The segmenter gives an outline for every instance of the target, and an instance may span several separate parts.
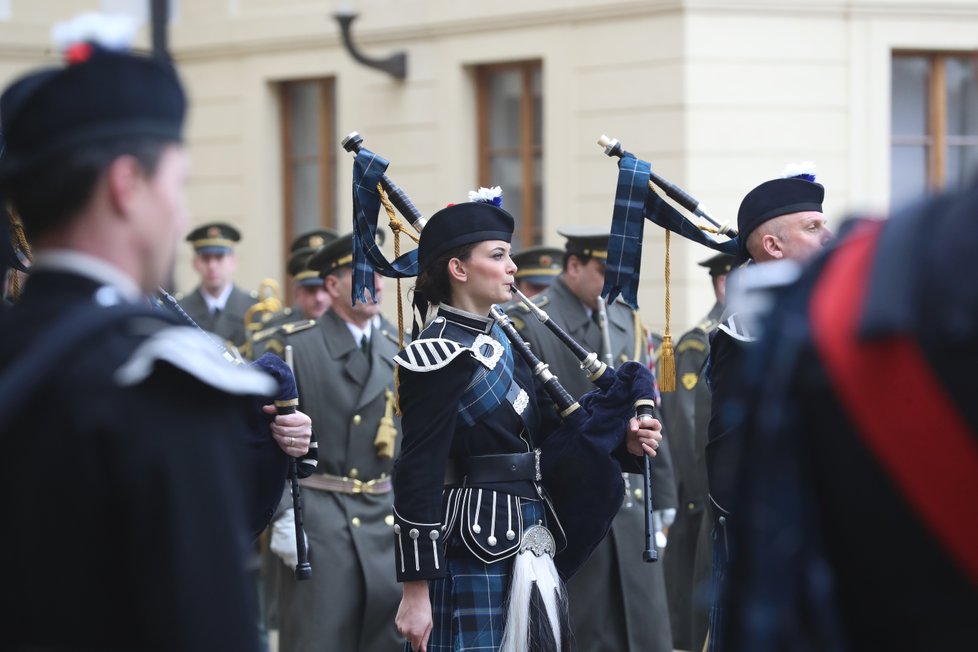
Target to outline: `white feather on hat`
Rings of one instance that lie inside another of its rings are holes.
[[[816,177],[816,164],[812,161],[802,161],[804,162],[792,163],[787,164],[782,173],[782,178],[804,178],[810,181],[814,182]]]
[[[468,198],[470,202],[480,202],[494,205],[498,207],[502,204],[502,190],[500,186],[496,186],[491,188],[481,187],[477,190],[468,192]]]
[[[77,43],[91,42],[107,50],[128,50],[133,40],[139,23],[134,17],[123,14],[108,14],[96,12],[85,12],[68,21],[57,23],[52,27],[51,36],[54,43],[60,52],[64,52]]]

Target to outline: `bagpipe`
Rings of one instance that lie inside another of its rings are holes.
[[[617,183],[602,295],[609,304],[620,295],[623,301],[634,310],[638,309],[637,295],[645,220],[650,221],[665,229],[665,326],[661,350],[660,389],[664,392],[675,391],[675,362],[670,327],[670,236],[671,232],[720,252],[742,257],[743,251],[736,230],[714,219],[698,201],[677,185],[671,183],[653,171],[650,162],[639,159],[624,149],[618,140],[602,135],[597,141],[608,157],[618,157],[619,173]],[[705,220],[710,224],[697,223],[684,215],[661,196],[660,192],[692,215]],[[719,239],[716,235],[725,236],[726,240]]]
[[[315,469],[315,449],[311,441],[309,454],[304,455],[301,462],[295,457],[288,455],[288,473],[295,517],[295,532],[298,561],[294,570],[296,580],[309,580],[312,576],[312,569],[308,559],[308,552],[303,529],[301,495],[298,482],[300,477],[308,477]],[[279,415],[296,413],[298,406],[298,391],[290,361],[284,361],[273,354],[267,352],[250,365],[272,376],[278,384],[278,389],[273,401]],[[194,327],[219,350],[223,358],[232,364],[245,364],[242,359],[233,355],[222,343],[216,340],[198,325],[166,290],[159,288],[158,295],[162,305],[188,324]]]
[[[567,578],[584,563],[594,548],[606,535],[623,500],[624,488],[620,463],[613,455],[621,445],[628,419],[621,416],[631,411],[641,420],[651,416],[653,389],[651,373],[644,365],[630,361],[615,371],[597,359],[597,354],[585,350],[546,315],[541,319],[582,364],[582,368],[598,389],[588,393],[578,401],[570,395],[545,363],[537,358],[500,308],[494,306],[491,317],[499,324],[519,355],[524,359],[555,405],[563,421],[561,427],[541,442],[541,475],[556,513],[565,531],[574,532],[575,538],[554,561],[562,575]],[[420,232],[425,220],[411,201],[385,174],[390,162],[361,146],[364,140],[355,132],[342,141],[345,148],[355,154],[353,178],[354,219],[354,281],[352,301],[366,301],[366,291],[374,292],[374,272],[397,279],[418,275],[417,249],[412,250],[389,261],[375,244],[378,213],[385,192],[396,191],[398,199],[389,199]],[[646,548],[642,557],[649,561],[656,561],[650,491],[646,491],[647,513]],[[585,478],[607,478],[606,482],[585,482]]]
[[[618,140],[603,135],[597,140],[607,156],[618,158],[619,172],[613,214],[605,283],[602,294],[609,303],[619,296],[633,309],[637,309],[637,287],[640,275],[641,251],[645,220],[649,221],[672,233],[720,252],[736,255],[740,252],[740,243],[736,230],[710,216],[701,203],[679,187],[669,182],[653,171],[649,162],[639,159],[624,149]],[[690,213],[707,221],[709,225],[698,224],[681,213],[660,196],[657,189]],[[726,236],[726,240],[718,239],[715,235]]]

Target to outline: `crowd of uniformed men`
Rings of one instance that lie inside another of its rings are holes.
[[[20,301],[2,306],[0,502],[10,528],[0,540],[0,630],[16,650],[109,649],[251,650],[248,592],[263,596],[263,628],[276,629],[283,652],[398,650],[405,644],[393,625],[401,593],[395,580],[391,471],[400,446],[393,358],[403,345],[397,329],[381,315],[383,279],[378,276],[376,302],[351,303],[353,237],[323,228],[295,238],[288,263],[293,305],[286,307],[270,285],[253,294],[234,285],[236,228],[226,223],[203,224],[189,232],[199,286],[179,299],[183,309],[200,327],[249,358],[292,352],[300,415],[273,417],[268,377],[228,364],[143,300],[165,281],[174,256],[170,243],[189,226],[181,192],[187,164],[181,143],[185,97],[169,63],[88,49],[73,51],[70,66],[33,73],[4,91],[0,107],[7,146],[0,163],[1,184],[36,255]],[[644,562],[642,476],[627,476],[622,506],[606,538],[568,585],[574,646],[585,652],[738,649],[959,649],[974,642],[978,568],[972,503],[978,458],[968,380],[976,356],[978,300],[973,285],[952,283],[974,252],[974,190],[922,205],[886,223],[861,224],[832,246],[822,210],[823,187],[804,174],[764,182],[746,194],[738,213],[741,253],[704,259],[717,304],[675,343],[677,391],[663,394],[659,408],[665,435],[653,472],[660,563]],[[656,367],[659,339],[626,304],[599,305],[608,256],[608,230],[561,225],[564,248],[533,247],[514,253],[517,285],[574,339],[617,365],[630,359]],[[575,397],[591,389],[573,358],[518,301],[505,307],[516,328]],[[772,292],[779,307],[760,344],[757,319],[726,307],[726,275],[747,260],[743,295]],[[293,573],[299,554],[284,459],[304,455],[316,469],[299,481],[312,579],[299,582]],[[792,275],[759,273],[768,261],[813,261],[790,289],[770,289]],[[248,483],[282,489],[277,509],[259,496],[239,500],[233,493]],[[240,583],[248,552],[263,562],[251,586]],[[917,411],[920,425],[911,428],[888,413]],[[918,446],[917,433],[928,422],[940,425]],[[939,460],[920,470],[915,450]],[[258,544],[245,537],[268,524]],[[931,237],[942,249],[919,247]]]

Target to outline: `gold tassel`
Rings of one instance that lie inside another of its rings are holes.
[[[379,458],[390,459],[393,457],[397,433],[393,418],[394,408],[394,394],[390,389],[385,389],[385,414],[381,419],[378,427],[374,443]]]
[[[670,330],[671,308],[670,285],[671,276],[670,263],[670,232],[666,229],[665,236],[665,332],[664,332],[660,358],[661,362],[660,373],[658,379],[658,385],[661,392],[672,392],[676,390],[676,372],[675,355],[672,343]]]

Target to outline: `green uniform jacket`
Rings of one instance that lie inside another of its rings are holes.
[[[680,338],[676,346],[676,392],[662,393],[662,407],[676,475],[679,507],[676,519],[669,532],[668,547],[663,560],[670,609],[674,646],[683,650],[698,650],[702,648],[708,611],[705,601],[700,607],[700,633],[693,635],[695,590],[700,580],[709,580],[709,574],[698,579],[694,573],[698,539],[708,499],[705,451],[710,413],[711,393],[703,375],[705,364],[709,354],[709,335],[717,326],[723,306],[716,304],[707,317]],[[700,571],[708,570],[711,562],[708,558]],[[694,646],[695,639],[700,641],[699,647]]]
[[[568,584],[572,628],[577,649],[589,652],[670,652],[672,644],[662,568],[660,563],[645,563],[642,559],[644,544],[644,517],[641,475],[626,474],[626,489],[629,493],[606,538]],[[571,395],[579,397],[594,387],[579,368],[579,362],[564,345],[524,308],[513,305],[508,310],[514,324],[531,346],[536,355],[545,361]],[[553,285],[534,299],[569,335],[589,350],[601,351],[601,330],[590,318],[582,304],[558,277]],[[624,304],[617,303],[608,307],[611,346],[615,365],[631,359],[647,362],[647,341],[636,314]],[[653,478],[653,486],[657,494],[660,484]]]
[[[401,592],[391,567],[393,544],[393,495],[349,494],[302,488],[303,515],[313,579],[297,583],[290,572],[283,572],[279,605],[280,649],[284,652],[328,652],[336,650],[357,650],[363,652],[393,652],[402,648],[404,640],[395,633],[394,620]],[[294,329],[283,341],[293,346],[295,374],[299,390],[300,408],[311,417],[318,442],[318,472],[366,481],[389,477],[393,460],[377,457],[374,442],[379,423],[394,392],[393,356],[400,350],[388,322],[372,328],[369,363],[343,320],[331,309],[312,325],[302,330]],[[393,418],[399,430],[399,418]]]
[[[208,310],[207,305],[201,293],[203,290],[199,287],[181,299],[178,303],[196,323],[204,330],[219,336],[224,340],[236,346],[242,345],[246,338],[246,332],[244,322],[248,309],[257,302],[256,297],[247,293],[235,286],[232,290],[224,309],[215,318]]]

